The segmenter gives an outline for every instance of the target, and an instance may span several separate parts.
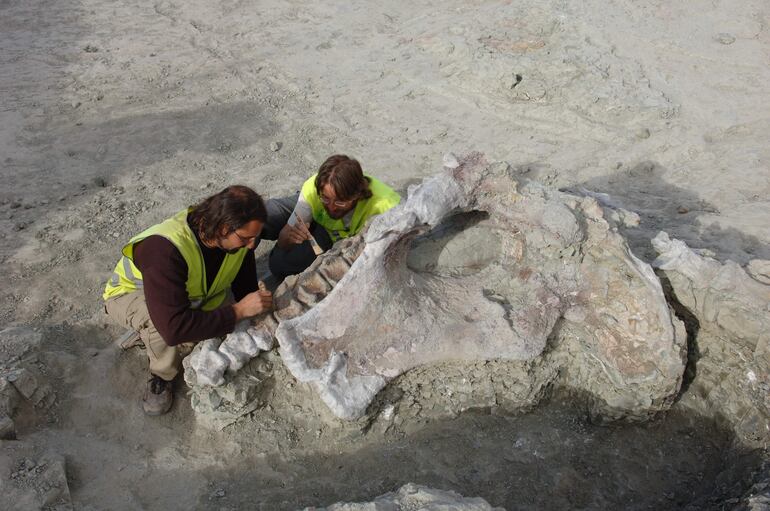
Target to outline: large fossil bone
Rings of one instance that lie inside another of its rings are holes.
[[[767,446],[770,434],[770,261],[754,259],[744,268],[732,261],[721,262],[692,250],[682,240],[672,239],[662,231],[651,242],[660,255],[653,263],[667,278],[674,296],[691,316],[689,320],[698,334],[690,347],[691,353],[689,375],[694,378],[682,402],[702,415],[717,415],[728,421],[737,437],[746,445]]]
[[[312,308],[297,317],[283,320],[275,331],[283,361],[298,380],[313,384],[326,404],[340,418],[353,419],[361,416],[376,393],[391,379],[417,366],[451,360],[531,360],[544,354],[549,341],[556,345],[569,344],[563,363],[566,383],[593,393],[611,410],[652,411],[666,408],[679,388],[684,364],[684,336],[670,312],[658,280],[650,267],[632,255],[623,239],[603,217],[604,211],[594,199],[576,197],[527,182],[521,189],[504,165],[490,166],[476,152],[459,161],[452,157],[445,159],[445,171],[410,189],[407,201],[374,219],[366,233],[364,250],[338,284]],[[552,378],[553,370],[542,374],[542,378]]]

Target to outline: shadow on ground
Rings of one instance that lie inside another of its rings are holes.
[[[42,127],[26,141],[26,145],[37,153],[47,155],[40,162],[28,164],[16,178],[24,178],[24,182],[16,183],[13,188],[18,194],[29,180],[54,186],[59,194],[64,183],[64,189],[87,183],[96,177],[110,184],[124,172],[150,167],[154,164],[174,157],[182,152],[223,154],[247,147],[275,133],[276,127],[261,105],[254,102],[233,102],[225,104],[214,104],[188,110],[125,116],[96,123],[61,124]],[[57,165],[45,167],[41,162],[57,161]],[[76,175],[81,182],[74,183],[69,175]],[[71,171],[77,167],[77,174]]]
[[[665,182],[666,169],[651,161],[645,161],[627,169],[622,169],[614,174],[598,177],[564,189],[564,191],[584,196],[586,191],[607,194],[598,199],[608,206],[623,208],[638,213],[640,217],[639,228],[623,228],[622,232],[637,255],[650,262],[657,256],[649,241],[660,231],[666,231],[671,237],[683,240],[692,248],[711,250],[719,261],[730,259],[742,264],[756,258],[770,259],[770,246],[754,236],[746,234],[734,228],[723,229],[715,225],[705,225],[698,219],[702,214],[719,214],[715,206],[701,199],[692,192]]]
[[[721,509],[726,500],[739,497],[750,487],[761,460],[761,453],[735,448],[732,434],[716,426],[715,421],[674,410],[665,417],[646,424],[592,425],[574,400],[556,400],[520,417],[502,417],[484,413],[466,413],[456,419],[432,423],[416,434],[388,441],[381,439],[361,450],[293,459],[264,459],[209,473],[213,492],[199,497],[200,509],[245,508],[260,510],[292,510],[344,501],[369,501],[408,482],[459,492],[465,496],[481,496],[493,505],[512,510],[696,509],[700,510]]]

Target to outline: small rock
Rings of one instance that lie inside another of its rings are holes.
[[[21,202],[15,201],[10,204],[10,208],[13,209],[17,209],[21,207],[22,206]]]
[[[270,146],[271,151],[276,152],[281,148],[281,144],[278,142],[275,141],[271,143]]]
[[[71,101],[71,106],[73,109],[77,109],[82,103],[79,101],[73,101],[72,103]]]
[[[30,371],[26,369],[21,369],[7,376],[7,380],[12,383],[22,396],[27,399],[31,399],[40,386],[34,374]]]
[[[640,139],[646,139],[650,138],[651,134],[648,128],[643,128],[636,133],[636,137]]]
[[[23,230],[26,228],[26,224],[22,222],[18,222],[14,224],[13,229],[13,230],[18,232],[19,231]]]
[[[226,494],[225,490],[221,488],[219,488],[212,492],[212,497],[215,498],[224,498]]]
[[[444,167],[450,169],[454,169],[458,167],[459,163],[456,156],[452,153],[445,153],[442,158],[442,162]],[[526,169],[527,173],[530,169]]]
[[[99,50],[97,47],[90,44],[87,44],[83,49],[84,52],[89,53],[95,53],[99,51]]]
[[[689,212],[689,209],[683,206],[679,206],[681,207],[678,207],[677,212],[680,214],[685,214]]]
[[[92,179],[91,182],[94,186],[98,187],[103,188],[107,186],[106,180],[102,177],[98,176]]]
[[[720,44],[727,45],[733,44],[736,40],[736,38],[732,35],[728,33],[720,33],[715,36],[714,40],[720,43]]]

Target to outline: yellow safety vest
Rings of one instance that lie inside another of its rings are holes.
[[[226,254],[221,266],[210,288],[208,288],[203,256],[195,236],[187,222],[188,208],[168,219],[149,228],[131,239],[122,249],[123,255],[116,265],[112,276],[106,285],[103,296],[105,300],[144,288],[141,273],[133,263],[133,249],[137,243],[152,235],[160,235],[172,242],[182,255],[188,266],[188,274],[186,289],[192,308],[209,311],[215,309],[221,305],[231,284],[236,276],[248,251],[245,247],[232,254]]]
[[[369,188],[372,193],[372,198],[359,200],[356,205],[350,224],[346,229],[343,219],[335,219],[331,218],[322,203],[315,185],[316,173],[304,183],[301,190],[302,196],[312,209],[313,220],[325,228],[329,234],[332,241],[335,242],[342,238],[350,237],[356,234],[362,229],[369,218],[387,211],[399,203],[401,198],[393,189],[373,177],[365,176],[369,183]]]

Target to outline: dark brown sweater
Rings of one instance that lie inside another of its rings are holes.
[[[173,243],[161,236],[153,235],[134,246],[134,263],[143,275],[144,293],[150,317],[154,325],[167,344],[172,346],[185,342],[195,342],[227,334],[233,331],[235,324],[235,313],[231,305],[225,305],[213,311],[192,310],[186,289],[187,273],[188,267],[183,257]],[[258,289],[255,258],[252,250],[247,254],[231,288],[236,301]],[[206,247],[197,239],[204,258],[207,286],[210,287],[225,257],[225,252],[220,249]]]

